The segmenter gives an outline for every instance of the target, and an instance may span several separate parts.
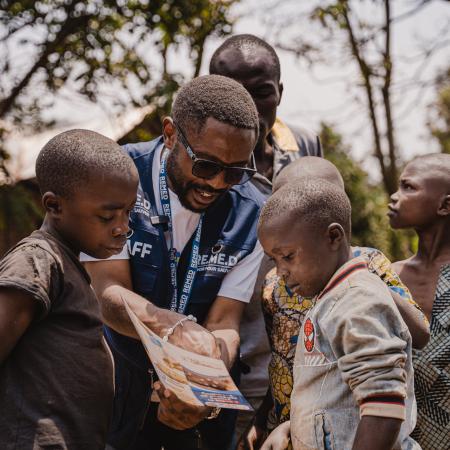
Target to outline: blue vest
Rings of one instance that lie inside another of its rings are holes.
[[[198,270],[193,284],[191,296],[184,314],[192,314],[197,317],[199,324],[203,323],[211,306],[218,294],[223,278],[237,263],[252,252],[257,240],[257,222],[264,197],[250,182],[232,188],[206,210],[203,222],[200,245]],[[159,307],[169,309],[171,294],[171,288],[168,250],[162,225],[152,225],[150,218],[158,215],[155,198],[159,193],[153,193],[152,169],[155,150],[164,145],[162,137],[149,142],[125,145],[125,149],[132,158],[138,170],[140,179],[136,204],[130,216],[130,226],[134,233],[128,241],[133,290]],[[109,327],[105,327],[105,334],[116,360],[116,379],[117,389],[114,416],[123,414],[119,409],[129,410],[127,406],[116,404],[124,390],[140,391],[141,395],[132,395],[135,399],[142,398],[143,408],[149,392],[149,382],[143,377],[142,386],[137,386],[136,379],[129,387],[123,384],[130,371],[137,371],[145,375],[152,366],[140,342],[117,333]],[[178,267],[178,289],[182,287],[189,260],[192,241],[192,237],[182,253]],[[136,405],[130,409],[139,415],[140,406]]]

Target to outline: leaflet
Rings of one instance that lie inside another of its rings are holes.
[[[124,301],[127,312],[140,338],[150,360],[161,382],[165,388],[171,390],[178,398],[187,403],[198,406],[207,406],[251,411],[252,409],[233,381],[222,360],[200,355],[183,349],[163,340],[143,324]]]

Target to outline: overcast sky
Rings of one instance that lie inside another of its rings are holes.
[[[360,105],[364,98],[360,96],[359,105],[354,96],[359,94],[354,88],[356,67],[344,60],[339,64],[322,63],[314,64],[314,70],[303,60],[297,60],[292,54],[279,50],[284,94],[279,110],[279,116],[293,124],[300,124],[317,131],[322,120],[335,125],[352,149],[353,156],[362,161],[364,166],[374,180],[378,179],[378,168],[376,162],[369,157],[371,133],[369,124]],[[427,105],[433,100],[433,89],[417,90],[406,89],[405,82],[419,67],[421,46],[438,31],[450,23],[450,2],[433,1],[419,12],[395,26],[393,36],[393,56],[397,62],[393,90],[395,97],[395,114],[397,118],[397,142],[404,158],[409,159],[416,154],[439,150],[436,143],[431,139],[425,126]],[[66,124],[64,128],[80,127],[93,129],[114,138],[121,136],[140,118],[140,111],[129,111],[125,117],[116,118],[105,104],[89,105],[78,99],[71,100],[65,99],[59,102],[58,115]],[[263,7],[273,3],[273,0],[243,0],[241,4],[233,10],[233,14],[240,17],[234,28],[234,33],[252,33],[271,41],[287,42],[297,30],[295,26],[277,34],[275,27],[266,23],[279,15],[293,17],[312,2],[285,1],[282,10],[268,11]],[[35,156],[45,142],[55,134],[55,129],[32,137],[15,136],[9,146],[16,158],[12,168],[19,177],[33,176]],[[449,65],[450,54],[448,45],[430,59],[421,73],[422,79],[431,79],[438,71]],[[170,59],[169,70],[182,71],[191,66],[186,63],[187,53],[181,49]],[[205,47],[202,74],[207,72],[210,57],[222,40],[210,39]],[[416,3],[406,0],[395,0],[393,16],[406,12]],[[358,6],[361,17],[371,17],[374,13],[373,2],[361,1]],[[307,36],[313,36],[318,29],[316,24],[311,24],[310,28],[302,22],[300,31]]]

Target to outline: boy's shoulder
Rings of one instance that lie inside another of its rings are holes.
[[[37,301],[42,307],[43,313],[48,312],[53,302],[59,299],[64,290],[64,286],[69,282],[77,285],[81,290],[83,285],[89,287],[90,279],[78,260],[77,256],[58,239],[52,235],[38,229],[22,240],[6,253],[0,261],[0,287],[17,289],[25,292]]]
[[[33,259],[37,258],[37,263],[44,264],[54,264],[62,268],[64,257],[75,257],[67,247],[57,239],[48,233],[40,230],[37,230],[32,232],[29,236],[25,237],[14,246],[3,256],[1,261],[8,260],[15,261],[15,260],[19,261],[23,258],[29,259]]]
[[[370,270],[368,262],[365,257],[361,256],[353,258],[343,265],[339,269],[331,278],[318,298],[332,296],[337,298],[341,298],[352,294],[354,290],[380,291],[380,295],[389,295],[389,291],[385,284],[381,279]]]
[[[34,231],[28,236],[24,238],[7,251],[1,260],[2,263],[6,261],[20,261],[21,257],[34,257],[37,255],[41,255],[41,262],[44,263],[49,259],[57,263],[60,263],[60,258],[61,248],[58,242],[50,238],[48,234],[38,230]]]
[[[368,269],[356,273],[358,274],[348,279],[348,282],[346,292],[347,295],[353,295],[353,290],[364,291],[372,293],[377,297],[382,298],[386,298],[391,299],[391,295],[388,288],[378,275]]]
[[[359,257],[351,260],[342,267],[332,278],[325,289],[319,297],[319,304],[322,303],[325,310],[332,314],[341,312],[343,308],[349,313],[353,309],[360,311],[367,307],[371,307],[374,303],[388,305],[395,307],[389,289],[383,281],[376,275],[370,272],[364,259]]]

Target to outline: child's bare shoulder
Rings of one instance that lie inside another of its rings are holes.
[[[407,271],[412,269],[412,266],[414,266],[413,257],[404,260],[393,262],[392,265],[393,270],[400,276],[400,272],[407,270]]]

